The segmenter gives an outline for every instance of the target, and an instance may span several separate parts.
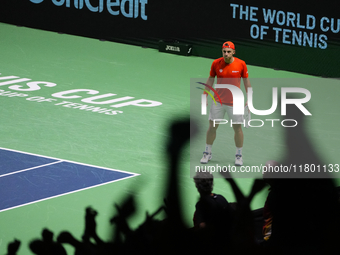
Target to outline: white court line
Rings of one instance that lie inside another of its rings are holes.
[[[108,168],[106,167],[92,165],[78,162],[68,160],[57,158],[47,156],[31,153],[6,148],[0,147],[0,150],[4,150],[21,153],[28,155],[31,155],[45,158],[52,159],[60,161],[72,163],[81,165],[86,166],[87,166],[104,169],[106,170],[122,172],[123,173],[131,174],[135,176],[141,175],[139,174],[138,174],[121,170]]]
[[[46,164],[33,167],[17,171],[16,171],[9,173],[1,175],[0,174],[0,178],[6,176],[19,173],[35,169],[51,165],[63,162],[64,161],[56,161],[58,162],[54,162]]]
[[[27,203],[4,209],[0,210],[0,212],[6,211],[24,206],[37,203],[43,201],[62,196],[70,194],[89,189],[105,185],[111,183],[134,177],[141,175],[140,174],[124,171],[116,169],[112,169],[104,167],[87,164],[77,162],[73,161],[50,157],[37,154],[29,153],[21,151],[5,148],[0,147],[0,150],[5,150],[30,155],[46,158],[57,160],[57,162],[50,163],[48,164],[35,167],[36,168],[44,166],[63,162],[67,162],[85,166],[93,167],[113,171],[130,174],[132,175],[126,177],[104,183],[99,184],[92,186],[61,194],[53,196]],[[15,172],[6,174],[0,176],[1,177],[20,172],[18,171]],[[21,172],[30,170],[35,168],[27,168],[29,169],[20,170]]]
[[[4,209],[0,210],[0,213],[6,211],[17,208],[32,204],[38,203],[39,202],[44,201],[55,198],[70,194],[89,189],[101,186],[108,184],[126,179],[128,179],[139,175],[140,174],[137,174],[129,176],[116,180],[110,181],[108,182],[95,185],[80,189],[73,191],[68,192],[53,196],[49,197],[48,197],[23,204],[22,204]]]

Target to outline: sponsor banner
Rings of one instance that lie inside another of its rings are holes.
[[[190,45],[178,42],[166,41],[160,40],[159,43],[159,51],[168,53],[180,55],[189,56],[192,54],[192,46]]]
[[[265,0],[256,2],[249,0],[223,1],[225,0],[209,1],[178,0],[166,1],[140,0],[1,0],[0,21],[13,24],[59,32],[139,45],[150,47],[157,49],[159,40],[176,40],[182,43],[192,45],[192,54],[205,57],[216,58],[220,55],[220,49],[223,42],[228,41],[234,42],[236,47],[236,56],[245,60],[249,64],[327,77],[340,77],[338,67],[340,63],[337,52],[340,44],[340,17],[337,11],[338,7],[336,1],[326,0],[321,4],[308,6],[301,0],[273,1]]]

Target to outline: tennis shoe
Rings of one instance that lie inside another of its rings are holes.
[[[235,166],[242,166],[243,164],[243,162],[242,155],[236,154],[235,157]]]
[[[212,155],[212,153],[204,152],[203,151],[203,156],[201,160],[200,161],[201,164],[207,164],[210,159],[211,161]]]

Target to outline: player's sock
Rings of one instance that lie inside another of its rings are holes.
[[[235,155],[241,155],[242,157],[242,148],[244,147],[236,147],[236,151]]]
[[[206,152],[211,153],[212,147],[212,145],[206,144],[205,151]]]

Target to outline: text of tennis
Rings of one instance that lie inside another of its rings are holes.
[[[337,34],[340,30],[340,19],[335,19],[337,18],[323,16],[318,18],[311,14],[301,13],[296,13],[289,11],[266,9],[268,8],[259,8],[255,6],[248,6],[231,3],[229,4],[232,9],[232,18],[253,22],[250,28],[250,37],[253,39],[265,40],[266,39],[273,40],[277,43],[323,49],[327,49],[327,42],[328,38],[327,33]],[[258,23],[263,23],[260,25],[256,24]],[[321,34],[317,32],[321,30]]]
[[[0,75],[0,86],[8,86],[8,90],[0,90],[0,96],[9,97],[25,97],[27,101],[30,101],[40,103],[54,103],[54,105],[70,108],[106,114],[107,115],[116,115],[119,113],[123,113],[120,108],[129,106],[138,107],[154,107],[162,105],[162,103],[157,101],[145,99],[135,99],[135,97],[128,96],[118,97],[114,97],[118,94],[109,93],[101,94],[99,91],[91,89],[72,89],[64,91],[52,93],[50,98],[36,95],[30,95],[26,92],[38,91],[43,87],[49,87],[49,88],[57,86],[56,83],[41,81],[32,81],[28,78],[20,78],[17,76],[7,76],[1,77]],[[83,103],[74,102],[72,100],[79,100]],[[17,85],[21,83],[25,83],[25,85]],[[104,104],[106,108],[100,107]],[[61,103],[58,99],[62,99]],[[93,95],[91,96],[85,96],[87,95]]]

